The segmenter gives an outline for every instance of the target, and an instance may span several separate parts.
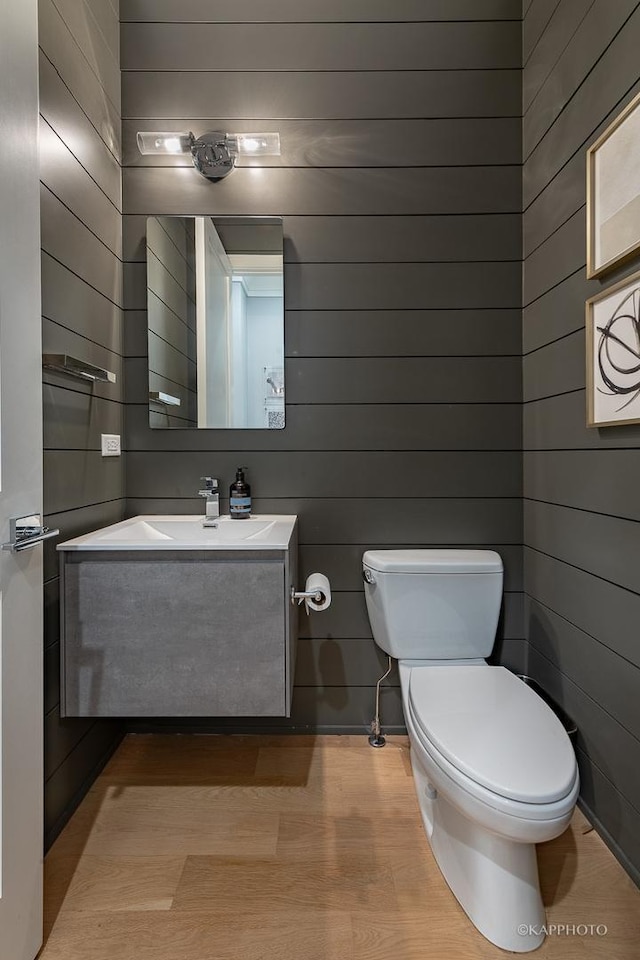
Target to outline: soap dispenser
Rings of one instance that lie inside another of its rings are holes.
[[[250,518],[251,508],[251,489],[249,484],[245,482],[244,471],[247,468],[238,467],[235,480],[230,487],[230,517],[234,519]]]

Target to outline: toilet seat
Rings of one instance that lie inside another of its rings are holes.
[[[435,763],[463,789],[488,805],[511,815],[542,820],[560,816],[567,805],[574,802],[578,787],[577,767],[572,746],[564,729],[548,706],[514,675],[502,667],[483,665],[459,666],[412,665],[409,671],[407,703],[416,737]]]

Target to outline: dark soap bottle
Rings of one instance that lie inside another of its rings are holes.
[[[250,517],[251,511],[251,490],[250,486],[245,480],[243,467],[237,468],[236,478],[230,489],[230,517],[234,519],[241,519]]]

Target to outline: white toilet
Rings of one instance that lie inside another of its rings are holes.
[[[390,656],[398,659],[405,720],[409,735],[415,785],[426,832],[437,862],[449,886],[475,926],[488,940],[507,951],[524,952],[535,949],[544,940],[545,915],[539,888],[535,844],[558,836],[568,825],[577,799],[579,783],[575,754],[563,726],[543,700],[506,668],[485,663],[493,647],[502,597],[503,567],[498,553],[481,550],[368,550],[363,557],[366,602],[374,639]]]

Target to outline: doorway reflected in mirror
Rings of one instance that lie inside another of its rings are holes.
[[[281,218],[245,217],[162,217],[147,218],[147,293],[150,426],[157,428],[278,429],[285,427],[283,244]]]

